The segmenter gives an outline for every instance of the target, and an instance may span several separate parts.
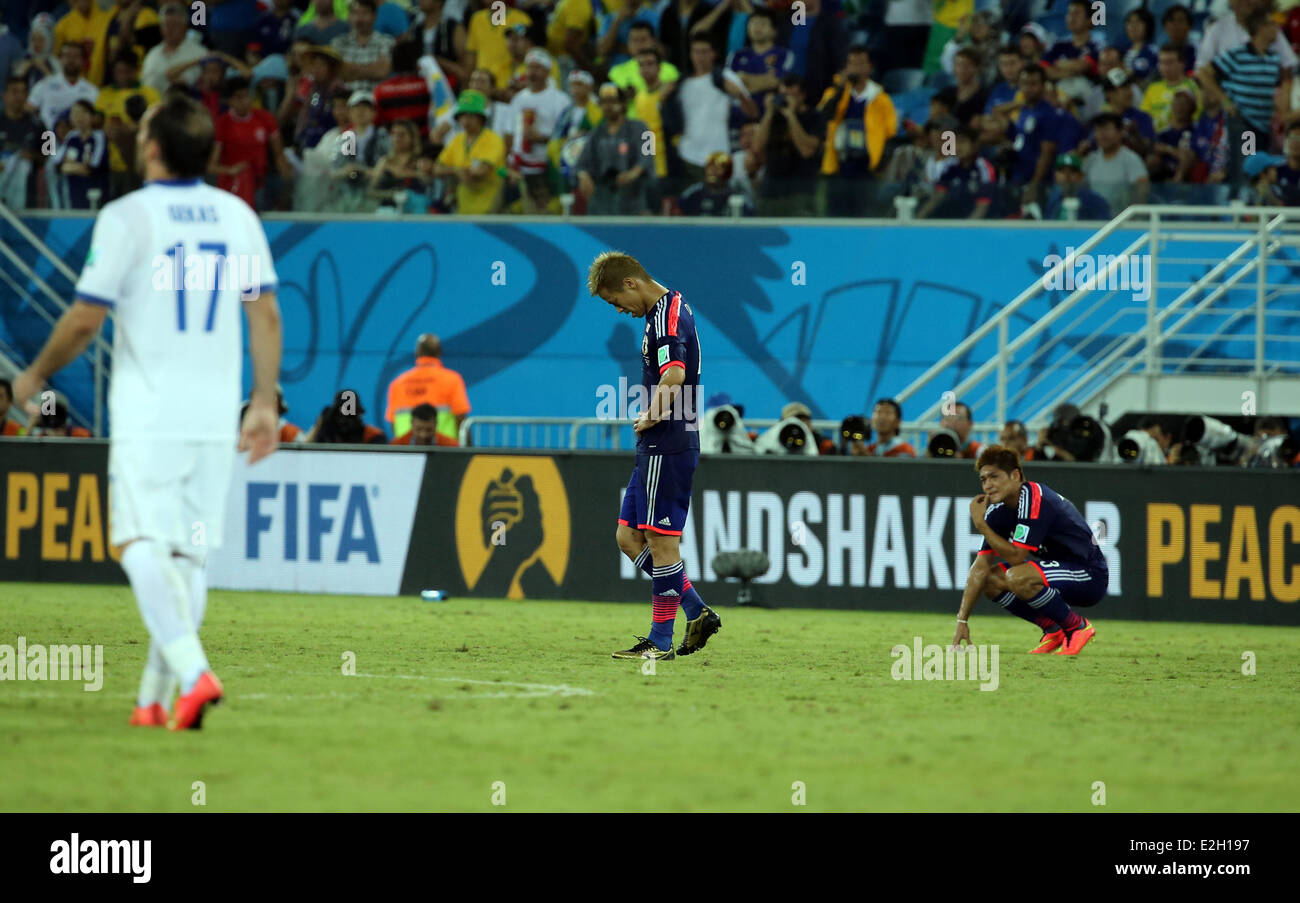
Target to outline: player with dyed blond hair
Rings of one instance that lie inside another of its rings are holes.
[[[623,500],[616,536],[620,549],[653,579],[651,632],[630,649],[613,652],[614,659],[668,659],[697,652],[722,625],[717,613],[704,604],[684,573],[679,547],[688,512],[694,471],[699,461],[698,408],[700,350],[693,311],[680,295],[655,281],[634,257],[610,250],[597,256],[589,269],[588,290],[625,314],[646,319],[641,347],[642,387],[650,403],[634,424],[638,438],[636,464]],[[672,647],[673,629],[679,602],[687,618],[685,637],[675,654]]]
[[[152,641],[130,725],[167,725],[167,708],[178,681],[181,691],[169,726],[174,730],[200,727],[205,707],[221,700],[224,690],[210,666],[198,637],[206,606],[206,551],[221,545],[224,511],[236,450],[250,450],[250,464],[274,452],[278,441],[277,379],[281,357],[281,332],[274,265],[260,220],[241,198],[203,183],[213,144],[213,124],[206,110],[185,96],[174,96],[149,109],[140,122],[136,161],[146,181],[143,187],[105,206],[98,216],[75,296],[39,356],[15,381],[15,397],[28,399],[87,347],[112,309],[115,314],[113,365],[108,400],[110,423],[109,469],[111,535]],[[248,320],[254,383],[246,416],[240,429],[242,350],[240,308]]]

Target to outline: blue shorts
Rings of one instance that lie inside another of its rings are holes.
[[[681,535],[685,526],[691,496],[694,472],[699,460],[699,451],[693,450],[674,454],[662,455],[637,453],[637,463],[625,493],[619,518],[619,524],[669,535]]]
[[[1054,588],[1065,602],[1072,607],[1090,607],[1099,603],[1107,594],[1109,580],[1108,567],[1104,564],[1081,563],[1062,560],[1039,560],[1031,558],[1026,561],[1038,569],[1048,587]],[[1003,561],[1002,569],[1008,568]]]

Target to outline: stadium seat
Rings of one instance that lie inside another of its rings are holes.
[[[883,76],[882,84],[886,93],[892,96],[913,91],[921,87],[925,80],[925,72],[918,68],[901,68],[887,71]]]
[[[929,88],[919,88],[915,90],[896,95],[891,95],[899,120],[900,128],[903,121],[908,118],[919,124],[923,124],[928,118],[930,101],[936,91]]]
[[[955,79],[946,72],[939,70],[926,75],[923,86],[938,91],[951,86],[955,85]]]

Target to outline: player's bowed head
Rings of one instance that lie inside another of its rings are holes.
[[[620,251],[604,251],[594,259],[589,269],[588,286],[591,295],[600,298],[620,312],[643,319],[668,289],[654,280],[635,257]]]

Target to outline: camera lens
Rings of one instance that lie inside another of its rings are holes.
[[[730,410],[721,410],[715,414],[713,422],[716,428],[720,431],[725,432],[731,429],[735,423],[735,416]]]

